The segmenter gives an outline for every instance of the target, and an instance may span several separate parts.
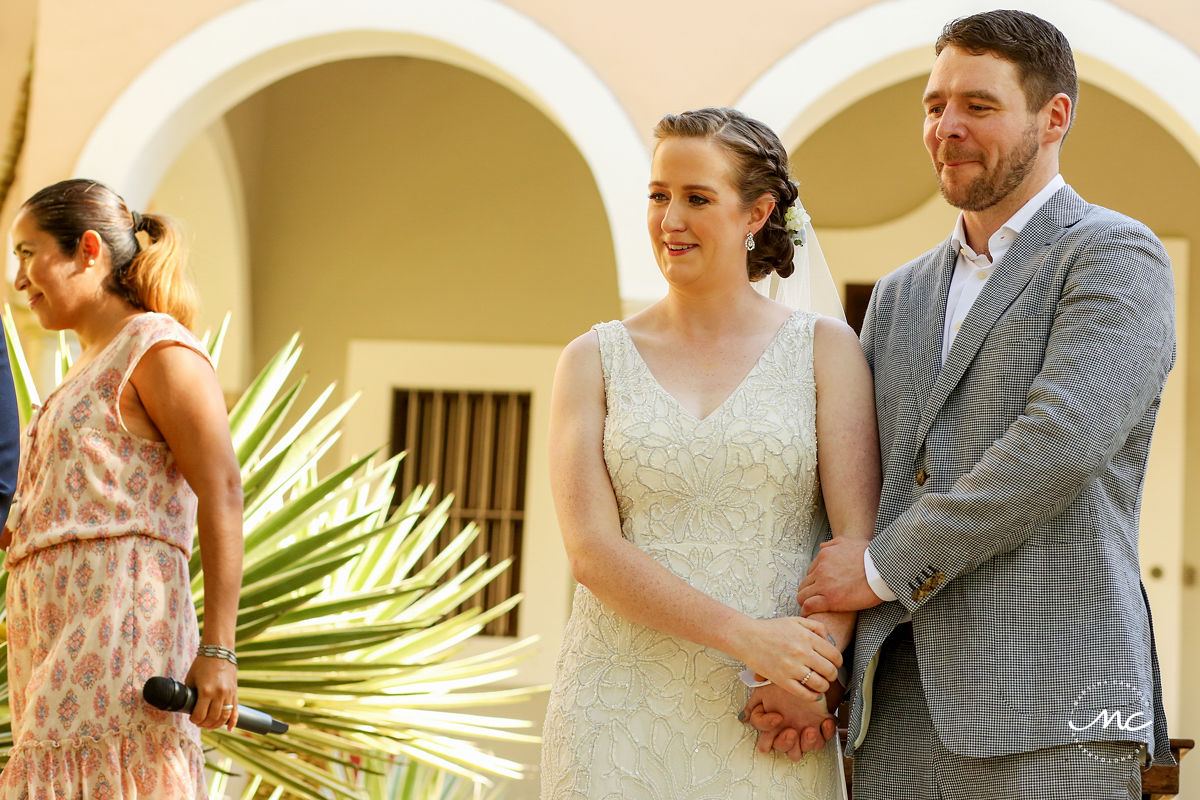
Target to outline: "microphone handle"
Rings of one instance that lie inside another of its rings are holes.
[[[283,733],[288,729],[287,724],[276,720],[267,713],[238,704],[237,709],[238,717],[235,727],[239,729],[258,734]]]
[[[288,729],[287,723],[276,720],[267,713],[238,704],[237,708],[238,718],[235,727],[239,729],[258,734],[285,733]],[[177,698],[180,687],[184,690],[185,694],[182,704],[171,708],[165,708],[162,710],[173,710],[179,713],[191,714],[198,699],[198,693],[196,688],[171,680]]]

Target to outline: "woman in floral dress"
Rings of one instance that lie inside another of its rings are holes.
[[[23,438],[17,497],[1,542],[7,549],[8,664],[14,744],[0,781],[0,798],[199,798],[205,796],[199,729],[236,723],[236,657],[233,651],[242,557],[242,499],[238,465],[230,441],[224,399],[209,359],[187,328],[195,314],[194,294],[184,274],[179,236],[167,218],[133,213],[113,190],[92,181],[70,180],[42,189],[20,208],[10,236],[19,265],[15,281],[43,328],[75,331],[82,349],[67,376],[36,410]],[[159,674],[196,686],[198,699],[190,717],[156,710],[141,700],[143,683]],[[205,626],[200,637],[191,594],[188,561],[197,522],[205,586]]]

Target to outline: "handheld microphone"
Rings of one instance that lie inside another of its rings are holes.
[[[191,713],[198,698],[196,689],[168,677],[157,676],[149,678],[143,688],[143,696],[146,702],[158,709],[171,712]],[[281,734],[287,732],[289,725],[277,720],[264,712],[243,706],[237,705],[238,717],[235,728],[261,734],[277,733]]]

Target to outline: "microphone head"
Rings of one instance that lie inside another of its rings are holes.
[[[187,698],[187,687],[181,683],[168,677],[156,676],[148,679],[143,688],[143,697],[147,703],[161,710],[168,711],[178,711],[184,708]]]

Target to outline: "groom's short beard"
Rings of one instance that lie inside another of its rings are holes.
[[[950,205],[965,211],[982,211],[997,204],[1018,188],[1035,166],[1039,150],[1036,130],[1032,125],[1024,133],[1020,142],[1003,156],[992,171],[981,175],[968,184],[964,191],[956,195],[950,194],[938,174],[939,187],[943,196]],[[939,161],[943,162],[957,160],[950,155],[943,157],[939,154]]]

